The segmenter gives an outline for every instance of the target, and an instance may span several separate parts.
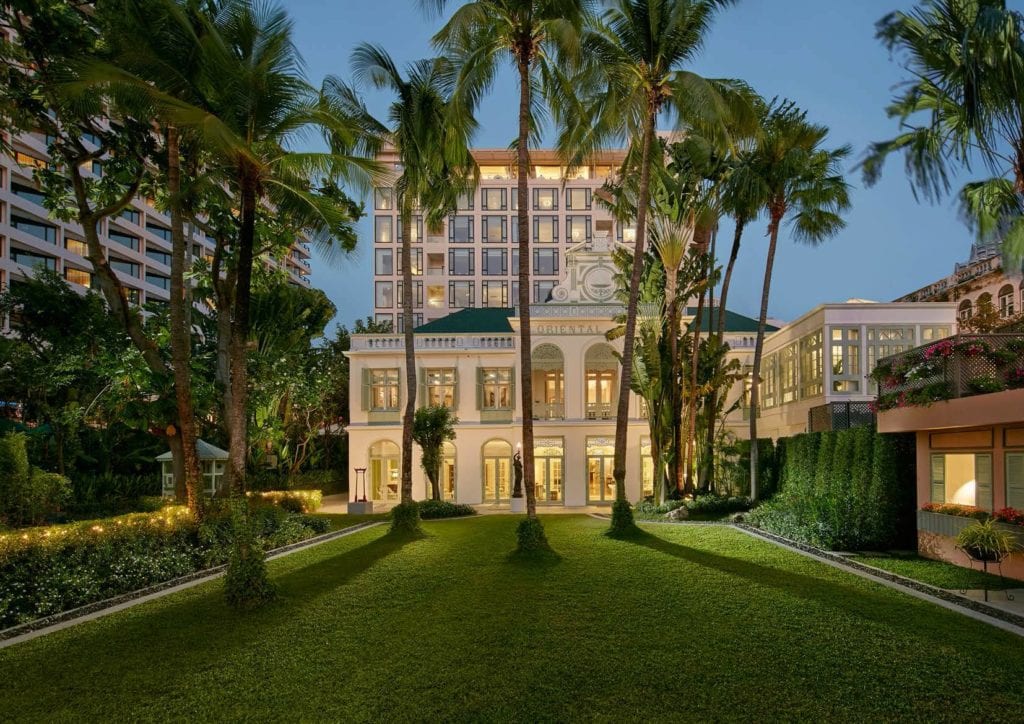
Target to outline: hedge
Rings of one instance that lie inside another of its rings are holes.
[[[458,504],[447,501],[435,500],[427,500],[419,503],[419,510],[421,519],[437,519],[476,515],[477,511],[471,506],[463,504]]]
[[[912,435],[877,434],[872,426],[863,426],[845,430],[803,434],[779,441],[780,479],[781,490],[774,499],[753,510],[750,520],[765,529],[789,538],[831,550],[882,549],[908,543],[914,530],[915,466],[914,439]]]
[[[295,490],[274,490],[258,492],[249,492],[250,496],[281,507],[291,512],[312,513],[320,509],[323,499],[322,490]]]
[[[159,583],[228,561],[232,531],[231,517],[225,509],[214,511],[199,525],[185,507],[174,505],[155,513],[137,513],[104,519],[28,529],[0,534],[0,629],[12,626]],[[291,513],[271,504],[251,506],[250,519],[262,546],[268,549],[297,542],[327,531],[327,520]]]

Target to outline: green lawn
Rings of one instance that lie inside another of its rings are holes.
[[[313,517],[318,517],[326,519],[330,525],[330,530],[333,531],[339,530],[366,522],[378,520],[385,521],[388,517],[387,513],[357,514],[325,514],[315,513]]]
[[[601,535],[607,524],[587,517],[549,516],[544,525],[562,560],[536,565],[506,560],[517,520],[509,515],[426,523],[427,538],[396,540],[381,526],[271,562],[281,599],[263,611],[238,617],[223,606],[220,583],[214,582],[0,652],[0,720],[363,720],[590,720],[739,719],[836,720],[1012,720],[1024,710],[1024,639],[774,546],[724,526],[649,526],[647,535],[635,541],[614,541]]]
[[[957,590],[986,588],[990,590],[999,590],[1009,588],[1024,588],[1024,582],[1012,579],[1002,579],[997,575],[984,573],[980,568],[971,569],[940,561],[923,558],[913,554],[884,556],[865,554],[850,557],[851,559],[899,575],[944,589]],[[991,570],[995,571],[996,567],[992,566]]]

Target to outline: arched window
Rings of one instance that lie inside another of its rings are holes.
[[[1015,290],[1011,284],[1007,284],[1000,288],[997,297],[999,314],[1001,318],[1007,318],[1015,315]]]
[[[585,354],[585,419],[612,419],[614,415],[614,408],[617,401],[618,361],[611,346],[603,342],[590,347]]]
[[[965,299],[960,302],[958,309],[958,318],[960,322],[966,322],[970,320],[973,314],[973,306],[970,299]]]
[[[549,420],[564,419],[564,357],[560,348],[550,343],[543,343],[534,348],[531,359],[533,374],[534,406],[533,413],[534,419]]]
[[[372,499],[387,502],[398,502],[400,498],[400,482],[399,478],[400,456],[400,450],[398,445],[390,441],[378,441],[370,446],[369,453],[369,469]]]

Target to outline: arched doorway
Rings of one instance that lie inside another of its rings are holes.
[[[606,420],[614,417],[617,394],[618,361],[611,346],[602,342],[589,348],[585,355],[585,407],[585,418]]]
[[[441,467],[440,483],[441,489],[441,496],[443,500],[453,501],[456,500],[456,450],[455,445],[450,442],[445,442],[443,446],[443,455]]]
[[[511,496],[512,476],[512,445],[504,440],[492,440],[484,444],[482,449],[483,465],[483,504],[496,504],[509,502]]]
[[[372,499],[376,501],[391,502],[400,502],[400,483],[399,479],[400,461],[400,450],[398,445],[390,441],[379,441],[370,446],[369,457],[369,469]]]
[[[560,348],[553,344],[545,343],[535,347],[531,356],[534,395],[533,412],[534,419],[545,420],[564,419],[564,357]]]

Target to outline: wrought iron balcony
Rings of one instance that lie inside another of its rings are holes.
[[[591,420],[605,420],[612,419],[613,415],[613,405],[610,403],[594,403],[588,402],[585,407],[586,419]]]
[[[553,402],[549,403],[539,402],[535,402],[533,408],[533,417],[537,420],[561,420],[565,418],[564,409],[564,402]]]

